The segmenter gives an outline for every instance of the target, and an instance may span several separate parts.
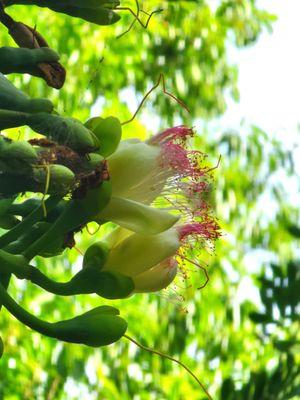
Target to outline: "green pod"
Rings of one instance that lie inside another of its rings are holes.
[[[31,174],[26,175],[7,173],[0,174],[0,197],[7,198],[20,193],[27,192],[37,192],[45,194],[47,183],[47,179],[49,179],[49,184],[47,194],[65,195],[72,189],[75,182],[75,176],[71,170],[64,166],[52,164],[48,168],[40,167],[34,167]]]
[[[85,225],[89,222],[93,221],[96,215],[106,206],[109,201],[111,193],[111,187],[110,182],[104,181],[97,189],[90,189],[84,199],[76,199],[69,201],[63,212],[52,225],[50,229],[37,241],[24,252],[24,254],[30,261],[35,255],[40,253],[44,247],[46,247],[48,243],[56,239],[58,236],[67,234],[77,228]]]
[[[97,138],[100,144],[100,147],[98,151],[103,157],[107,157],[113,153],[117,148],[120,142],[122,134],[122,127],[120,122],[117,118],[113,117],[109,117],[105,119],[100,118],[94,118],[88,121],[87,121],[86,125],[91,129]]]
[[[48,168],[40,167],[33,167],[33,179],[38,183],[37,187],[39,191],[43,192],[45,190],[47,179],[49,179],[49,187],[47,193],[52,194],[65,194],[69,192],[74,186],[75,182],[75,176],[73,172],[68,168],[62,165],[54,164],[48,166]]]
[[[51,49],[46,47],[31,49],[19,47],[20,48],[10,47],[5,46],[0,48],[0,71],[2,74],[19,73],[28,73],[35,76],[39,76],[42,74],[38,68],[38,63],[50,63],[59,61],[59,56],[56,52]]]
[[[13,111],[0,109],[0,131],[6,129],[18,127],[25,125],[26,125],[27,118],[28,114],[16,111]]]
[[[64,117],[57,115],[42,113],[43,114],[28,115],[26,123],[33,130],[38,133],[46,136],[50,139],[58,143],[69,147],[81,154],[89,153],[98,149],[99,145],[98,141],[94,134],[79,121],[73,118]]]
[[[35,191],[36,184],[30,176],[13,174],[11,173],[0,173],[0,198],[4,199],[9,198],[14,195],[28,191]]]
[[[52,324],[52,329],[55,337],[61,340],[72,343],[78,343],[93,347],[98,347],[108,345],[113,343],[120,339],[125,333],[127,329],[127,325],[126,321],[118,316],[119,312],[115,309],[106,307],[104,310],[101,306],[94,309],[81,315],[69,320],[59,322]]]
[[[27,170],[32,168],[32,164],[37,163],[38,157],[35,150],[28,142],[24,141],[10,141],[0,136],[0,170],[6,172],[19,173],[23,173]]]
[[[82,5],[82,7],[79,7],[70,2],[71,5],[66,4],[66,2],[62,1],[58,2],[58,1],[55,2],[51,0],[6,0],[5,3],[6,5],[19,4],[27,4],[37,5],[41,7],[47,7],[59,13],[63,13],[69,15],[73,17],[77,17],[96,24],[101,25],[110,25],[116,22],[120,19],[120,16],[111,10],[119,3],[116,1],[112,1],[106,0],[103,4],[97,7],[92,7],[90,6],[96,3],[87,0],[87,4],[91,3],[89,7],[85,5],[85,1],[79,2],[79,0],[75,0],[77,3]],[[106,9],[105,6],[109,6]]]
[[[95,267],[101,270],[105,263],[107,259],[109,252],[109,248],[105,243],[101,242],[97,242],[93,244],[86,250],[83,259],[82,267],[85,268],[91,267]]]
[[[51,113],[53,110],[53,105],[51,101],[47,99],[31,99],[27,96],[21,91],[16,88],[1,72],[0,74],[0,109],[17,111],[29,113]]]
[[[36,5],[42,7],[47,7],[51,8],[53,4],[60,6],[69,6],[81,8],[114,8],[120,4],[120,0],[56,0],[55,3],[50,0],[5,0],[4,2],[6,6],[17,4]]]

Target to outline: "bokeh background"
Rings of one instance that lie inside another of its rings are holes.
[[[41,80],[17,75],[11,77],[15,84],[33,96],[45,96],[52,99],[60,113],[85,120],[91,116],[117,116],[122,122],[130,117],[147,91],[156,83],[160,73],[164,73],[168,90],[185,102],[191,110],[190,115],[158,89],[151,96],[135,121],[124,127],[124,136],[145,138],[161,129],[183,123],[194,126],[197,132],[196,147],[207,153],[212,167],[222,155],[221,163],[215,174],[215,187],[211,198],[224,233],[213,254],[203,252],[197,256],[203,265],[208,264],[209,284],[202,290],[197,289],[204,279],[200,272],[192,272],[188,281],[161,294],[137,295],[127,300],[113,302],[129,322],[129,334],[145,345],[158,349],[186,363],[199,377],[215,399],[228,400],[277,400],[300,399],[299,314],[300,293],[299,250],[300,229],[299,210],[299,95],[300,91],[299,22],[300,6],[297,0],[275,1],[231,0],[149,1],[140,2],[145,12],[163,7],[163,12],[154,16],[147,30],[136,24],[130,32],[117,39],[130,25],[133,16],[123,11],[121,22],[111,27],[100,27],[43,9],[21,6],[10,7],[9,11],[16,19],[36,27],[59,53],[68,73],[66,85],[60,92],[48,89]],[[145,352],[124,340],[103,349],[93,349],[59,342],[29,331],[2,309],[0,319],[0,330],[6,351],[0,363],[0,399],[11,400],[27,399],[68,400],[86,399],[117,400],[201,400],[206,397],[185,371],[175,364]],[[23,306],[45,319],[58,321],[102,303],[97,296],[81,296],[69,299],[54,297],[25,282],[14,280],[9,291]],[[80,254],[74,249],[50,261],[37,260],[37,265],[55,279],[66,280],[80,268]],[[83,251],[98,236],[85,232],[77,246]],[[0,45],[14,45],[2,26],[0,33]],[[11,130],[7,133],[13,137],[29,137],[27,130]],[[123,0],[122,5],[134,6],[134,1]]]

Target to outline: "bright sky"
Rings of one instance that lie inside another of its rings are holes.
[[[239,87],[241,99],[238,104],[231,102],[225,115],[221,120],[223,124],[237,127],[243,117],[247,122],[256,124],[270,134],[273,133],[294,140],[297,126],[300,122],[300,53],[299,49],[300,27],[300,0],[259,0],[259,5],[278,16],[278,20],[274,25],[274,30],[273,34],[264,33],[252,47],[232,51],[232,61],[238,65],[239,71]]]

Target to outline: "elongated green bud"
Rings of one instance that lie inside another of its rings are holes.
[[[32,165],[37,162],[38,157],[34,149],[28,142],[24,141],[9,141],[3,137],[0,136],[0,170],[6,172],[19,173],[24,174],[25,170],[30,170]]]
[[[67,342],[84,344],[93,347],[98,347],[108,345],[117,341],[124,335],[127,329],[127,322],[118,316],[119,311],[113,308],[108,308],[102,309],[102,307],[97,307],[95,309],[69,320],[58,322],[53,325],[53,330],[57,338]]]
[[[25,217],[35,210],[37,208],[42,206],[42,200],[40,199],[35,198],[31,198],[21,203],[13,204],[9,205],[6,210],[9,214],[18,216]],[[54,222],[63,211],[66,205],[66,201],[62,200],[55,208],[50,211],[47,212],[46,222]],[[1,200],[0,202],[0,214],[1,216]],[[2,200],[2,201],[6,201],[7,200]]]
[[[28,115],[26,123],[29,126],[36,132],[46,136],[50,139],[58,143],[69,147],[81,154],[89,153],[95,150],[99,147],[99,143],[94,134],[79,121],[73,118],[64,117],[56,115],[52,115],[43,113],[43,114]]]
[[[47,194],[55,194],[60,195],[67,194],[73,187],[75,180],[75,176],[71,170],[61,165],[56,165],[54,164],[47,167],[34,167],[31,175],[21,175],[9,173],[4,173],[0,174],[0,195],[4,198],[10,197],[13,195],[27,191],[45,193],[48,179],[49,183]]]
[[[11,110],[30,113],[39,113],[43,112],[48,113],[52,112],[53,108],[53,104],[47,99],[31,99],[27,96],[21,91],[16,88],[4,75],[0,73],[0,109]]]
[[[35,167],[33,170],[34,180],[38,182],[38,187],[40,191],[45,190],[45,186],[48,178],[49,180],[49,187],[48,194],[54,194],[68,193],[72,189],[75,182],[75,176],[73,172],[68,168],[62,165],[52,164],[46,168],[42,167]]]
[[[38,68],[38,64],[44,62],[48,63],[55,62],[59,60],[59,56],[56,52],[51,49],[46,47],[33,49],[22,48],[8,47],[0,47],[0,72],[4,74],[17,73],[28,73],[36,76],[40,76],[40,71]]]
[[[85,124],[88,128],[89,127],[98,139],[100,144],[100,147],[98,151],[104,158],[112,154],[117,148],[121,139],[122,133],[122,127],[120,122],[117,118],[113,117],[109,117],[105,119],[99,118],[93,118]]]
[[[5,3],[6,5],[17,4],[30,4],[37,5],[41,7],[47,7],[57,12],[66,14],[71,16],[80,18],[93,23],[100,25],[110,25],[117,22],[121,17],[110,9],[115,7],[120,2],[114,1],[106,0],[101,8],[101,2],[99,7],[94,7],[95,2],[89,3],[89,0],[86,2],[90,5],[81,7],[70,5],[63,3],[54,2],[53,0],[6,0]],[[110,8],[103,8],[108,5]]]
[[[26,125],[26,122],[28,114],[22,112],[6,110],[0,109],[0,130],[1,130],[18,127],[25,125]]]
[[[178,221],[178,217],[171,214],[165,211],[152,207],[127,199],[115,197],[112,197],[109,203],[105,208],[97,217],[97,221],[111,221],[125,228],[140,234],[157,234],[170,228]]]

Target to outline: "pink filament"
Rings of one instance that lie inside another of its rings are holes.
[[[177,140],[177,139],[185,141],[188,137],[193,136],[194,133],[192,129],[182,125],[183,126],[179,126],[171,128],[170,128],[152,137],[149,141],[150,144],[162,144],[168,142]]]
[[[220,228],[216,221],[212,218],[207,217],[203,221],[190,223],[184,225],[178,226],[179,237],[182,242],[189,236],[194,235],[198,235],[206,239],[211,240],[216,240],[220,235]]]

